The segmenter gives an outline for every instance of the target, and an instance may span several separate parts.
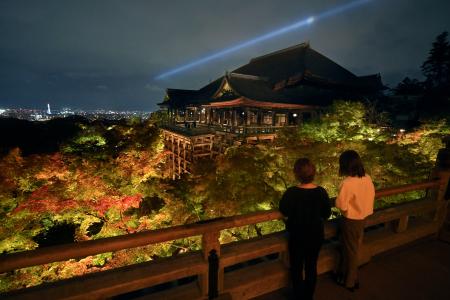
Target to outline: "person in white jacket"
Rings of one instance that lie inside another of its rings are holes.
[[[340,155],[339,162],[339,175],[345,177],[341,183],[338,196],[336,200],[336,207],[339,208],[343,216],[341,224],[340,240],[341,242],[341,257],[336,276],[337,283],[352,291],[359,288],[358,274],[357,276],[359,251],[362,242],[365,222],[366,217],[373,213],[375,190],[371,177],[365,173],[364,167],[360,157],[356,151],[352,150],[347,150]]]

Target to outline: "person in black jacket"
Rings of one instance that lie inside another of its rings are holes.
[[[279,207],[282,214],[287,217],[286,228],[289,235],[288,243],[290,262],[290,271],[293,288],[296,299],[313,299],[317,275],[317,261],[320,249],[324,239],[324,223],[330,216],[331,210],[329,197],[325,189],[312,183],[316,172],[315,167],[309,159],[305,158],[300,158],[295,162],[294,169],[294,173],[299,183],[287,189],[280,200]],[[303,279],[303,267],[305,270],[305,279]]]

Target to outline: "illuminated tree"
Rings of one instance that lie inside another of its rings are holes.
[[[318,119],[306,123],[299,128],[298,137],[303,140],[310,140],[327,143],[345,141],[375,141],[382,142],[387,140],[386,133],[381,130],[376,124],[372,124],[367,121],[367,110],[364,104],[360,102],[355,102],[335,101],[331,107]],[[372,119],[381,119],[386,118],[381,114],[376,117],[372,117]]]

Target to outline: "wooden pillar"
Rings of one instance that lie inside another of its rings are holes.
[[[218,285],[219,293],[223,290],[223,286],[224,270],[220,263],[220,251],[219,232],[211,232],[205,233],[202,237],[202,252],[204,260],[207,262],[210,254],[212,250],[215,250],[217,255],[219,258],[219,276]],[[205,297],[208,293],[208,284],[209,286],[208,277],[208,272],[199,275],[199,282],[202,293]]]
[[[180,178],[182,173],[181,166],[181,153],[180,140],[178,137],[177,142],[177,152],[178,168],[178,178]]]
[[[244,119],[245,125],[248,125],[246,126],[250,125],[249,111],[250,111],[248,107],[246,107],[245,110],[245,114]]]
[[[188,171],[187,170],[186,155],[186,141],[184,141],[183,144],[183,164],[184,172]]]
[[[209,146],[210,157],[212,160],[213,154],[213,138],[211,135],[209,138],[210,143]]]
[[[303,123],[303,115],[301,111],[299,111],[297,112],[298,116],[297,119],[298,117],[298,126],[302,125]]]
[[[395,232],[398,233],[404,232],[407,228],[408,226],[409,216],[402,216],[398,221],[396,224],[395,228]]]
[[[174,141],[174,137],[175,136],[171,135],[171,146],[172,162],[172,179],[175,180],[175,148],[174,150],[175,145]]]

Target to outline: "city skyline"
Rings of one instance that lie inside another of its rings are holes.
[[[65,110],[70,109],[68,110],[81,111],[98,111],[102,110],[121,111],[135,111],[152,112],[158,110],[158,107],[153,110],[148,108],[138,109],[132,109],[124,107],[123,109],[113,109],[110,107],[95,107],[95,106],[87,108],[79,107],[75,105],[63,105],[53,106],[53,104],[48,102],[42,101],[42,105],[37,106],[33,104],[29,104],[22,106],[18,106],[13,104],[7,105],[0,105],[0,110],[12,110],[16,109],[31,110],[38,110],[47,111],[47,105],[50,104],[52,112],[54,110],[58,111]]]
[[[406,1],[372,0],[361,6],[311,24],[307,26],[253,45],[171,77],[158,80],[154,78],[166,71],[291,24],[297,20],[306,19],[351,1],[347,0],[295,1],[229,1],[222,3],[200,0],[187,3],[183,1],[135,1],[131,2],[98,0],[86,2],[45,0],[38,3],[16,0],[4,0],[0,5],[0,108],[45,108],[48,102],[54,107],[75,107],[81,109],[143,110],[152,111],[157,109],[157,103],[162,101],[166,88],[195,89],[248,62],[251,58],[307,41],[316,49],[359,76],[379,72],[385,84],[393,87],[406,76],[422,79],[420,66],[425,60],[436,36],[450,27],[450,21],[447,16],[450,6],[449,1],[437,0],[426,3],[420,0]]]
[[[98,109],[88,110],[65,108],[50,111],[47,109],[37,109],[15,108],[0,108],[0,119],[4,118],[25,120],[30,121],[46,121],[57,118],[64,118],[74,116],[84,117],[89,120],[118,120],[134,118],[145,119],[149,118],[152,112],[136,110],[118,110]]]

